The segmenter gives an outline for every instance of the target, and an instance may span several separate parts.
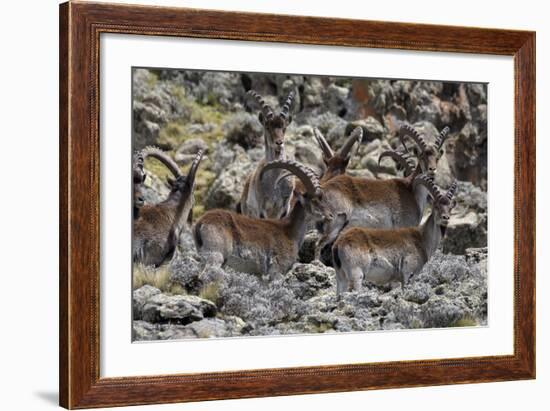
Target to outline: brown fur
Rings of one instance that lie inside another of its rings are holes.
[[[333,190],[338,192],[343,196],[351,200],[354,205],[359,206],[367,204],[380,203],[388,204],[392,208],[401,202],[406,202],[409,207],[416,207],[410,183],[407,179],[396,178],[385,180],[368,179],[346,175],[339,175],[322,184],[323,191]]]
[[[293,253],[293,244],[280,241],[281,235],[289,238],[292,234],[292,225],[291,218],[287,217],[279,220],[275,219],[258,219],[235,213],[227,210],[215,209],[207,212],[197,221],[195,231],[195,236],[200,226],[210,224],[222,229],[226,232],[228,238],[232,238],[236,243],[245,244],[255,244],[262,248],[273,250],[280,253],[286,252]]]
[[[348,247],[365,250],[365,252],[369,252],[382,249],[397,248],[404,248],[411,244],[422,244],[422,235],[420,230],[416,227],[410,227],[394,229],[374,229],[358,227],[352,227],[343,231],[334,244],[334,248],[337,249],[341,247]],[[419,251],[425,254],[421,247],[417,247]]]

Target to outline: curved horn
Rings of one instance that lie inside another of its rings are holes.
[[[273,111],[272,109],[265,101],[260,95],[253,90],[250,90],[246,93],[255,98],[255,99],[261,107],[261,109],[264,115],[268,118],[272,118],[273,116]]]
[[[452,200],[452,199],[456,193],[457,187],[458,187],[457,180],[454,180],[449,189],[447,190],[446,195],[446,196],[449,201]]]
[[[156,147],[152,146],[147,146],[137,154],[144,160],[148,157],[152,157],[158,160],[166,166],[169,170],[176,178],[182,174],[177,164],[164,152],[160,149]]]
[[[319,128],[315,127],[313,129],[314,136],[318,144],[323,152],[324,156],[328,159],[332,158],[334,155],[334,153],[332,149],[324,137],[318,129]]]
[[[421,150],[422,153],[425,152],[428,147],[428,145],[425,140],[423,136],[418,133],[413,127],[407,124],[403,124],[400,129],[399,137],[403,145],[405,145],[404,139],[406,136],[410,136],[416,144]]]
[[[416,164],[414,164],[414,160],[410,157],[406,158],[403,154],[393,150],[386,150],[379,155],[378,165],[380,165],[381,161],[384,157],[389,157],[391,158],[404,168],[406,177],[414,172],[414,168]]]
[[[413,191],[419,185],[424,185],[428,190],[431,194],[435,201],[439,202],[443,200],[444,196],[440,189],[435,184],[433,178],[428,177],[426,174],[419,174],[413,181]]]
[[[447,138],[450,131],[450,128],[447,126],[443,128],[437,137],[435,142],[435,146],[437,150],[440,150],[446,138]]]
[[[279,115],[284,119],[288,118],[290,108],[292,104],[294,97],[294,92],[290,91],[284,104]]]
[[[199,150],[194,159],[189,170],[188,177],[187,175],[187,180],[191,186],[194,184],[196,173],[203,156],[203,154],[202,150]]]
[[[345,143],[340,149],[338,153],[342,158],[346,158],[353,146],[356,142],[361,143],[363,136],[363,131],[362,127],[358,126],[352,132],[348,138]]]
[[[272,169],[284,169],[289,171],[301,180],[305,187],[308,194],[312,196],[316,196],[320,194],[320,184],[318,179],[313,170],[297,162],[288,160],[275,160],[266,164],[261,171],[260,175],[260,179],[265,171]]]

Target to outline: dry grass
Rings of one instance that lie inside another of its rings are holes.
[[[158,268],[148,267],[141,264],[135,264],[134,266],[132,279],[133,285],[133,289],[137,289],[145,285],[149,285],[157,288],[163,292],[169,294],[185,294],[185,290],[178,284],[171,281],[171,274],[168,266],[162,266]]]
[[[477,321],[473,318],[469,316],[466,316],[456,321],[452,324],[451,323],[450,327],[472,327],[477,326],[479,325]]]
[[[219,297],[220,286],[218,282],[213,282],[206,285],[206,286],[202,288],[199,294],[199,297],[206,299],[215,303],[216,304]]]

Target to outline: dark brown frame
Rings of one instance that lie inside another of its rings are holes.
[[[191,9],[85,3],[62,3],[60,12],[60,405],[69,408],[80,408],[314,393],[527,379],[535,378],[535,32],[306,17],[212,11]],[[99,50],[101,33],[125,33],[129,34],[279,42],[431,51],[493,54],[513,56],[515,67],[515,160],[514,355],[502,356],[313,367],[116,378],[99,378],[99,105]]]

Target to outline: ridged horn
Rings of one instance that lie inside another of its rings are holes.
[[[194,184],[196,173],[203,156],[203,154],[202,150],[199,150],[194,159],[189,170],[188,177],[187,175],[187,180],[191,186]]]
[[[405,157],[405,155],[399,152],[392,150],[386,150],[379,155],[378,165],[380,165],[381,161],[384,157],[389,157],[395,161],[404,168],[405,172],[405,177],[413,173],[415,165],[414,160],[410,157]]]
[[[440,203],[438,202],[444,201],[445,197],[441,190],[436,186],[433,178],[429,177],[425,174],[419,174],[413,181],[413,189],[416,189],[417,185],[422,185],[426,187],[436,202]]]
[[[355,143],[361,143],[363,136],[363,131],[362,127],[358,126],[353,130],[348,138],[344,144],[340,149],[338,153],[342,158],[346,158],[351,150]]]
[[[288,118],[290,108],[292,104],[294,97],[294,92],[290,91],[284,104],[279,115],[284,119]]]
[[[454,180],[449,189],[447,190],[446,195],[446,196],[449,201],[452,200],[452,199],[456,193],[456,191],[458,187],[457,180]]]
[[[140,156],[144,162],[146,158],[150,157],[154,158],[158,160],[165,165],[174,176],[176,178],[181,176],[181,172],[177,164],[165,153],[157,147],[152,146],[148,146],[138,152],[138,156]]]
[[[261,107],[261,109],[264,115],[269,119],[273,117],[274,116],[272,108],[268,105],[262,97],[262,96],[257,93],[253,90],[249,90],[247,93],[255,99]]]
[[[313,133],[316,140],[318,144],[323,152],[324,156],[328,159],[332,158],[334,155],[334,153],[332,149],[322,134],[318,129],[319,128],[315,127],[313,129]]]
[[[450,128],[447,126],[443,128],[437,137],[435,142],[435,146],[438,151],[440,150],[446,138],[447,138],[450,131]]]
[[[268,163],[263,167],[260,174],[260,179],[264,172],[273,169],[284,169],[289,171],[301,180],[307,192],[311,196],[317,196],[320,194],[321,190],[319,181],[313,170],[297,162],[289,160],[276,160]]]
[[[403,145],[405,145],[405,137],[407,136],[411,137],[416,144],[421,150],[421,156],[425,152],[428,147],[427,143],[423,136],[418,133],[413,127],[407,124],[403,124],[400,129],[399,137]]]

